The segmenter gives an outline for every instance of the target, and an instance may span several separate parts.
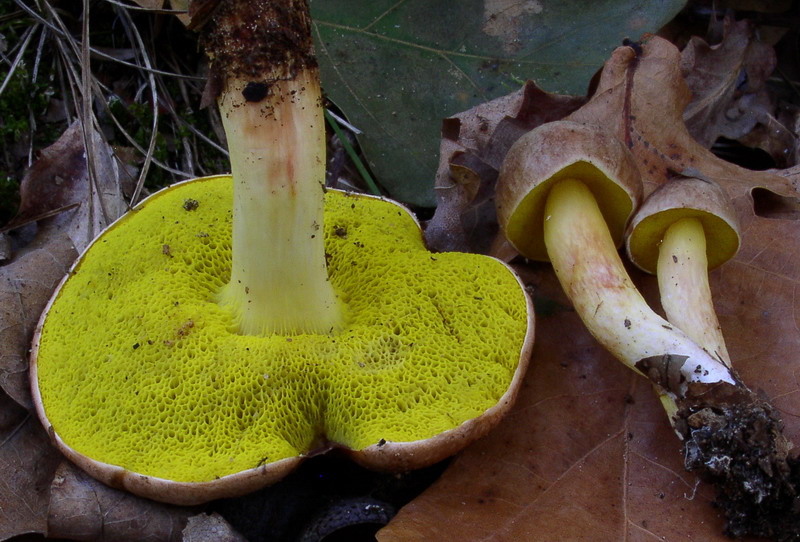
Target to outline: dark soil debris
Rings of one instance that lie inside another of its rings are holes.
[[[720,407],[708,407],[681,410],[678,416],[686,420],[685,451],[685,466],[687,470],[696,472],[714,484],[717,491],[715,505],[723,511],[727,520],[726,534],[732,537],[758,536],[780,541],[800,541],[800,460],[789,455],[791,444],[782,433],[783,423],[774,408],[760,400],[743,404]]]

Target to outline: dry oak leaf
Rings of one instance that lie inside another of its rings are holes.
[[[700,37],[693,37],[681,52],[681,69],[693,98],[684,111],[683,118],[692,136],[702,145],[709,147],[721,136],[736,140],[746,135],[760,122],[766,122],[771,117],[772,105],[766,90],[766,81],[775,69],[777,61],[774,49],[769,45],[754,38],[751,24],[747,20],[735,21],[727,17],[723,22],[723,38],[721,43],[711,46]]]
[[[712,505],[714,490],[683,469],[682,447],[649,385],[616,362],[594,341],[570,309],[547,265],[536,264],[523,275],[536,293],[539,328],[531,367],[514,410],[494,432],[458,456],[439,481],[404,509],[379,535],[380,541],[439,540],[613,540],[723,541],[724,521]],[[800,194],[796,189],[800,177],[794,169],[783,173],[749,171],[718,159],[692,137],[681,119],[690,94],[680,74],[680,52],[665,40],[653,37],[640,45],[618,48],[605,65],[595,95],[569,118],[606,127],[633,150],[650,190],[678,172],[715,179],[731,194],[742,220],[743,246],[735,259],[710,275],[717,309],[733,362],[745,383],[769,397],[784,419],[786,437],[800,443],[800,295]],[[649,301],[657,300],[653,278],[633,273]]]
[[[784,196],[796,197],[796,187],[784,178],[773,173],[748,170],[718,158],[692,137],[682,119],[684,111],[691,99],[691,93],[682,76],[679,50],[667,40],[653,36],[639,44],[617,48],[603,67],[596,91],[586,105],[567,117],[570,120],[602,126],[630,148],[637,160],[647,193],[676,174],[709,178],[722,184],[732,197],[749,193],[753,187],[763,187]]]

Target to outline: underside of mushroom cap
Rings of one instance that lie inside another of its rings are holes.
[[[626,247],[630,260],[642,270],[651,273],[656,273],[660,245],[666,231],[671,225],[683,218],[696,218],[701,222],[706,239],[706,249],[709,269],[713,269],[733,258],[738,251],[740,244],[739,224],[736,212],[727,194],[717,183],[704,179],[687,177],[672,179],[650,194],[631,220],[626,241]]]
[[[159,192],[109,228],[86,251],[60,287],[43,316],[35,338],[30,372],[39,416],[61,449],[84,469],[105,482],[157,500],[189,504],[243,493],[279,479],[305,455],[336,446],[351,451],[366,466],[391,469],[418,468],[448,456],[487,431],[512,404],[530,353],[533,326],[529,300],[515,274],[498,260],[470,254],[431,254],[425,249],[417,222],[402,206],[384,200],[334,191],[326,193],[325,245],[330,278],[346,307],[347,325],[340,333],[256,336],[238,334],[231,314],[214,301],[216,292],[230,279],[231,177],[197,179]]]
[[[641,196],[641,182],[638,169],[633,156],[623,144],[597,127],[570,121],[558,121],[545,124],[529,132],[516,141],[507,154],[500,171],[497,187],[496,200],[498,219],[509,242],[526,258],[541,261],[548,261],[543,232],[545,203],[550,190],[559,180],[571,178],[579,180],[589,188],[597,202],[617,246],[622,244],[626,225]]]

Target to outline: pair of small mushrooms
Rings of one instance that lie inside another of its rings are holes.
[[[545,124],[521,137],[510,149],[501,168],[497,191],[498,217],[507,239],[525,258],[552,262],[559,280],[590,332],[617,358],[632,369],[650,378],[658,389],[667,410],[674,414],[675,400],[684,397],[690,382],[709,384],[724,382],[735,385],[735,378],[713,306],[708,281],[708,269],[717,267],[735,255],[739,246],[738,226],[733,206],[721,188],[712,182],[695,178],[673,179],[659,188],[639,207],[643,187],[634,157],[622,143],[595,127],[564,120]],[[628,256],[641,269],[656,274],[667,321],[652,311],[632,282],[617,251],[625,238]]]

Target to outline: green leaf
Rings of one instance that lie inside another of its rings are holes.
[[[434,206],[433,181],[437,166],[441,119],[514,90],[528,78],[550,92],[584,94],[589,81],[611,52],[626,36],[635,39],[664,25],[684,6],[686,0],[606,0],[589,2],[578,0],[310,0],[323,85],[328,96],[344,111],[350,121],[364,132],[359,139],[368,160],[379,181],[392,197],[415,206]]]

